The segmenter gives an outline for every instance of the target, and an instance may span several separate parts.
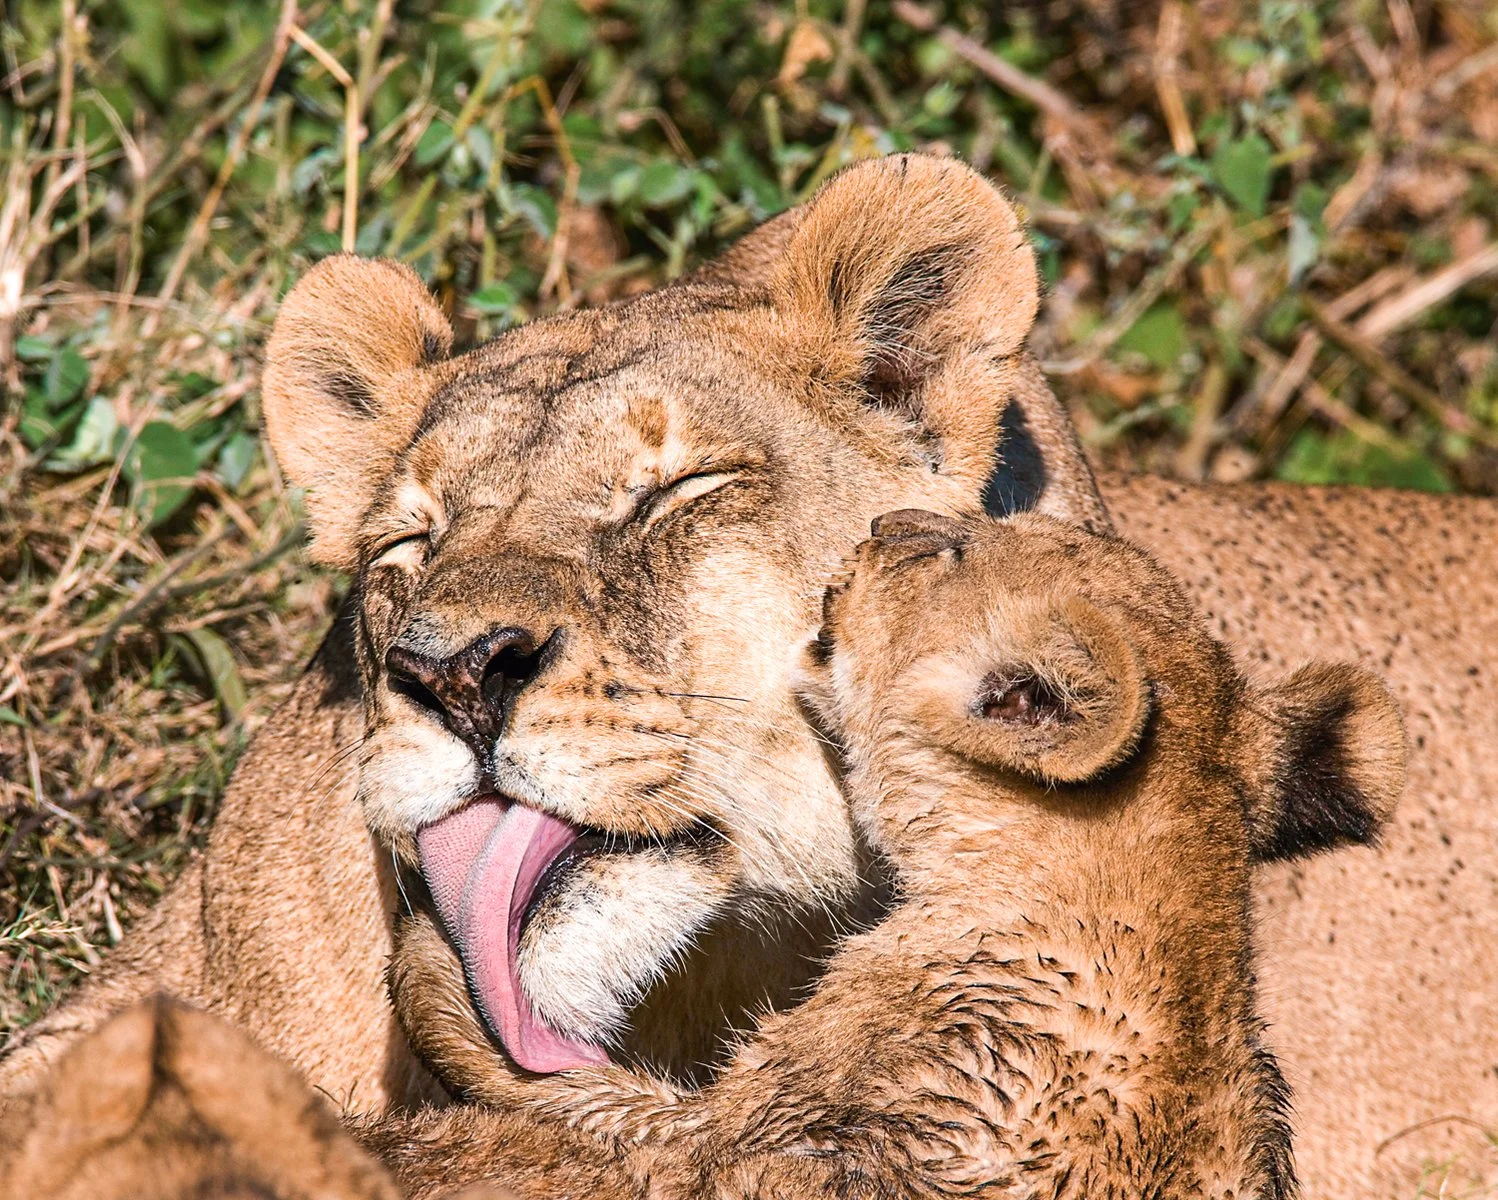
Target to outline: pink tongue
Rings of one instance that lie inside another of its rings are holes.
[[[444,922],[457,945],[482,1012],[514,1061],[524,1069],[543,1074],[610,1061],[600,1047],[561,1036],[542,1021],[520,989],[517,958],[521,928],[526,908],[544,872],[579,835],[574,827],[543,812],[496,798],[484,798],[418,831],[417,840],[423,874]]]

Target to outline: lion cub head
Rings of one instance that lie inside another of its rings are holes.
[[[1404,737],[1398,710],[1375,674],[1350,664],[1311,664],[1269,688],[1250,685],[1206,628],[1177,581],[1140,548],[1033,513],[1006,519],[955,519],[917,510],[883,515],[825,598],[823,628],[804,651],[804,694],[846,748],[855,821],[900,863],[948,861],[952,838],[1013,824],[1020,830],[1033,813],[1062,822],[1080,816],[1109,827],[1121,859],[1133,848],[1170,852],[1149,869],[1195,873],[1215,862],[1226,872],[1205,887],[1245,896],[1250,866],[1374,838],[1404,787]],[[1019,835],[1011,849],[1021,857],[1033,852]]]
[[[982,178],[955,162],[907,156],[849,168],[804,208],[777,220],[699,276],[613,308],[548,316],[455,358],[448,321],[410,270],[395,263],[336,256],[318,265],[287,297],[268,348],[263,412],[284,472],[306,490],[314,556],[351,574],[350,617],[363,679],[368,732],[358,751],[360,801],[370,829],[426,881],[485,1020],[521,1066],[544,1072],[622,1051],[674,1069],[718,1054],[725,1018],[791,994],[811,956],[795,931],[832,924],[863,893],[865,872],[833,771],[791,687],[795,648],[814,625],[824,582],[877,513],[913,503],[950,512],[979,509],[1038,299],[1034,260],[1012,207]]]

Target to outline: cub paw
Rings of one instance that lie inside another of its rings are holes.
[[[880,516],[871,523],[871,536],[856,548],[839,574],[833,578],[824,596],[822,625],[812,646],[818,665],[827,665],[836,651],[858,641],[878,641],[895,631],[890,625],[905,607],[919,604],[939,576],[961,561],[962,548],[972,534],[971,522],[922,510],[904,509]]]
[[[903,509],[880,516],[871,523],[871,536],[855,548],[824,592],[820,629],[804,651],[800,670],[801,693],[824,722],[845,741],[857,735],[859,700],[875,703],[892,670],[929,645],[932,631],[924,618],[943,607],[942,582],[960,568],[966,547],[982,523],[915,509]]]

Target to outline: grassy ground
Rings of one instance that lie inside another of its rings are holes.
[[[256,394],[259,352],[278,298],[305,266],[342,245],[408,260],[434,285],[469,340],[545,311],[625,295],[666,280],[744,228],[801,199],[850,158],[917,146],[959,153],[1006,184],[1027,209],[1051,291],[1037,344],[1099,458],[1188,478],[1342,480],[1493,493],[1498,483],[1498,16],[1486,0],[954,3],[701,0],[392,1],[0,0],[0,725],[0,1032],[26,1022],[95,963],[198,846],[236,753],[285,688],[331,613],[341,582],[309,570],[299,554],[298,506],[262,450]]]

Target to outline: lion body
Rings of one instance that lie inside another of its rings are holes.
[[[1250,873],[1267,859],[1370,840],[1395,805],[1403,784],[1404,735],[1394,703],[1367,668],[1317,663],[1266,689],[1248,685],[1166,572],[1131,545],[1028,513],[1000,522],[908,511],[884,515],[828,594],[823,625],[803,656],[803,693],[841,749],[853,819],[896,876],[891,910],[870,930],[843,941],[808,1001],[765,1020],[708,1088],[678,1097],[617,1067],[517,1085],[467,1007],[456,957],[424,915],[403,923],[392,976],[394,1002],[423,1057],[468,1104],[360,1129],[416,1196],[455,1182],[497,1180],[537,1197],[717,1196],[729,1200],[820,1194],[866,1199],[1044,1195],[1069,1200],[1159,1195],[1276,1200],[1296,1195],[1285,1086],[1262,1037],[1251,956]],[[573,1154],[536,1157],[534,1143],[571,1135]]]
[[[1102,493],[1122,533],[1154,553],[1180,578],[1215,630],[1253,666],[1286,668],[1312,656],[1356,657],[1383,673],[1407,715],[1411,738],[1409,795],[1381,847],[1271,870],[1258,888],[1268,1035],[1299,1098],[1301,1172],[1310,1194],[1329,1197],[1401,1196],[1432,1162],[1480,1171],[1484,1130],[1498,1125],[1498,933],[1489,918],[1498,888],[1498,707],[1481,701],[1498,667],[1498,551],[1491,536],[1498,503],[1400,493],[1259,486],[1185,487],[1146,479],[1104,479]],[[371,835],[358,763],[340,755],[365,732],[372,658],[362,688],[343,621],[290,697],[260,732],[230,783],[206,852],[80,995],[29,1031],[0,1068],[0,1096],[26,1089],[70,1040],[125,1003],[162,987],[223,1014],[352,1110],[373,1111],[438,1094],[409,1051],[389,1009],[382,980],[398,898],[391,837]],[[836,326],[798,367],[775,361],[776,350],[734,344],[755,329],[768,343],[795,332],[715,312],[764,302],[759,278],[798,231],[782,220],[705,276],[700,306],[630,305],[593,324],[576,317],[530,325],[500,353],[574,362],[628,344],[658,346],[663,319],[673,334],[650,364],[669,424],[682,412],[679,394],[708,396],[730,378],[748,399],[784,396],[793,373],[808,370],[838,400],[836,370],[876,383],[881,396],[908,387],[909,347],[867,366],[838,362]],[[871,514],[908,503],[953,509],[962,490],[975,500],[993,460],[980,439],[1002,411],[1007,392],[976,414],[943,410],[922,417],[952,451],[928,469],[894,417],[859,418],[860,453],[887,454],[886,476],[933,479],[872,485],[830,476],[825,464],[848,439],[821,417],[817,437],[797,441],[808,462],[789,461],[782,492],[741,527],[764,543],[825,542],[822,555],[844,553]],[[421,322],[399,317],[411,362],[352,398],[410,410],[411,428],[438,387],[460,386],[494,361],[469,357],[426,365],[434,317],[413,298]],[[719,586],[751,615],[757,603],[788,629],[814,606],[818,564],[740,574]],[[324,488],[318,536],[330,561],[354,553],[356,524],[339,485]],[[646,1003],[657,1043],[691,1023],[693,1054],[706,1038],[686,987]],[[312,320],[328,336],[369,316],[352,286],[318,297]],[[835,236],[841,222],[878,219],[878,196],[869,215],[831,205],[807,235],[806,255],[851,252]],[[931,396],[982,394],[980,383],[1017,393],[1025,376],[970,365]],[[575,426],[552,422],[543,436],[572,439],[556,470],[587,470],[589,440]],[[1048,455],[1071,452],[1045,425],[1060,410],[1031,386],[1031,420]],[[806,282],[788,269],[770,292],[801,323],[828,319],[792,303]],[[773,841],[795,798],[795,788],[741,832]],[[826,809],[830,776],[816,775],[805,742],[790,747],[811,796]],[[840,847],[825,861],[803,857],[795,871],[858,874]],[[1021,313],[1001,340],[1011,357],[1030,319]],[[951,332],[926,323],[911,333],[925,348]],[[342,377],[314,356],[306,361],[308,379]],[[710,644],[713,616],[695,611],[698,644]],[[346,338],[346,353],[386,361],[357,338]],[[802,844],[842,847],[835,826]],[[295,419],[282,413],[277,449],[296,432]],[[919,279],[898,278],[896,292],[919,299]],[[837,508],[833,534],[808,518]],[[874,435],[898,441],[899,450],[866,449]],[[607,394],[590,421],[615,421]],[[283,371],[280,392],[301,394]],[[397,450],[371,475],[383,479]]]

